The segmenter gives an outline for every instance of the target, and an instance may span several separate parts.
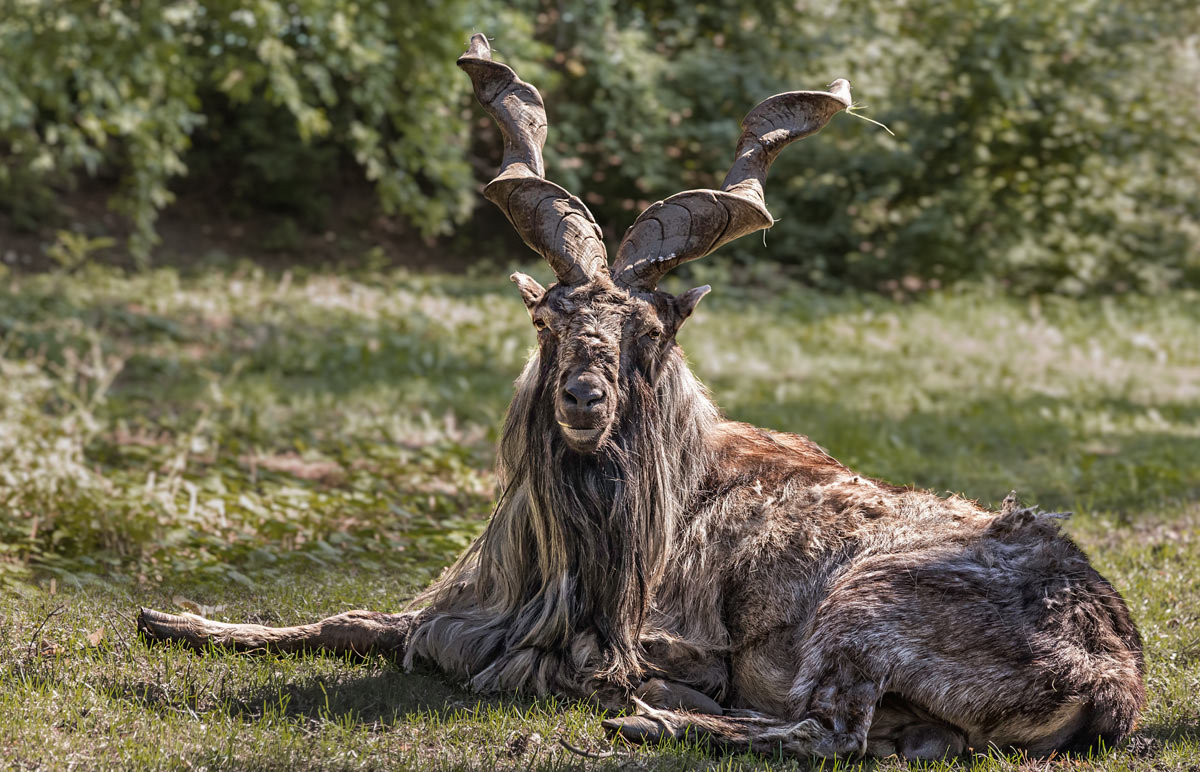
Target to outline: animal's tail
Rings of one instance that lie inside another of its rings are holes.
[[[345,612],[314,623],[290,627],[270,627],[253,624],[231,624],[213,621],[194,614],[173,615],[142,608],[137,617],[137,629],[150,642],[179,642],[196,649],[211,647],[229,648],[240,651],[262,651],[285,652],[320,651],[363,655],[377,653],[397,660],[402,659],[416,613],[388,614],[358,610]]]

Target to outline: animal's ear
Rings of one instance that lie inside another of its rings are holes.
[[[681,320],[687,319],[691,315],[701,299],[712,290],[710,285],[705,285],[688,290],[676,297],[676,304]]]
[[[526,307],[531,310],[541,299],[545,293],[545,289],[535,280],[531,277],[523,273],[515,272],[508,278],[516,283],[521,294]]]

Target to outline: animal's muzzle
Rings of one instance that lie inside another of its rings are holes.
[[[560,396],[561,422],[565,430],[572,429],[577,431],[594,430],[598,424],[603,428],[604,419],[608,416],[607,392],[604,381],[598,376],[587,371],[571,375],[566,381]]]

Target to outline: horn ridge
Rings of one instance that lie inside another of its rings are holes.
[[[586,205],[559,185],[546,179],[542,152],[548,131],[548,123],[542,97],[534,86],[521,80],[510,66],[493,60],[491,48],[483,34],[475,33],[467,50],[456,62],[471,79],[476,98],[497,124],[503,138],[503,157],[498,174],[484,187],[484,196],[502,211],[526,244],[545,259],[562,283],[582,284],[607,269],[607,257],[600,229]],[[546,217],[540,213],[547,200],[552,202]]]
[[[611,270],[615,283],[643,290],[654,290],[661,278],[680,264],[705,256],[729,241],[773,225],[774,221],[766,207],[764,185],[771,164],[786,145],[820,131],[838,112],[851,106],[849,83],[841,78],[830,85],[830,91],[796,91],[775,95],[759,103],[744,119],[733,162],[720,190],[702,189],[681,192],[647,207],[627,230],[619,246]]]

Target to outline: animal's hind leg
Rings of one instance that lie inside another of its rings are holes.
[[[276,628],[252,624],[230,624],[212,621],[193,614],[172,615],[142,608],[137,619],[138,630],[150,641],[176,641],[198,649],[214,646],[244,651],[262,651],[285,652],[318,651],[359,654],[378,653],[396,659],[402,658],[417,612],[390,614],[362,611],[348,611],[311,624]]]
[[[831,657],[825,664],[803,712],[804,717],[818,721],[828,732],[814,751],[817,756],[841,756],[852,752],[864,756],[867,752],[868,733],[882,694],[879,685],[865,679],[849,658]]]
[[[830,681],[823,684],[808,714],[798,721],[744,711],[715,715],[656,709],[635,698],[638,714],[605,720],[602,725],[609,732],[632,742],[649,743],[667,740],[692,740],[728,750],[808,757],[838,757],[857,756],[866,754],[868,731],[880,693],[875,685],[860,681],[843,685]]]
[[[868,755],[878,757],[897,755],[906,760],[932,760],[961,755],[966,749],[966,739],[961,731],[939,720],[893,693],[888,693],[877,707],[868,735]]]

